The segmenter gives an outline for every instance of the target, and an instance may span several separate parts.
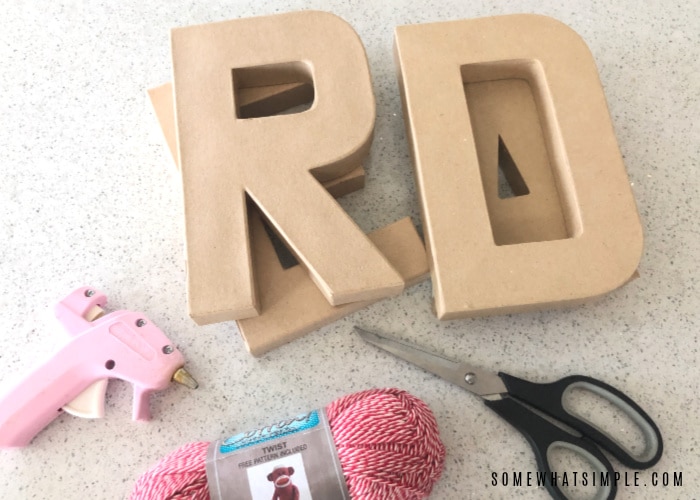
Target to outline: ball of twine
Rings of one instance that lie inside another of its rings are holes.
[[[415,500],[427,498],[441,474],[444,465],[445,449],[439,437],[437,423],[432,412],[424,402],[402,389],[373,389],[344,396],[327,406],[326,410],[332,435],[351,498],[355,500]],[[168,455],[138,479],[129,500],[209,500],[205,464],[208,442],[195,442],[183,446]]]

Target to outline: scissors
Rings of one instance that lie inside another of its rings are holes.
[[[636,469],[646,469],[658,463],[663,451],[662,437],[656,424],[640,406],[619,390],[597,379],[580,375],[572,375],[551,383],[534,383],[500,372],[491,372],[432,353],[402,341],[355,327],[356,332],[366,341],[402,359],[410,362],[458,386],[483,398],[485,404],[518,430],[527,440],[534,451],[539,472],[545,474],[545,486],[553,498],[563,500],[568,498],[554,478],[550,462],[553,450],[560,448],[575,454],[590,464],[598,478],[609,478],[609,482],[601,481],[595,499],[613,499],[617,491],[615,472],[609,461],[596,445],[601,447],[626,466]],[[636,456],[613,436],[579,415],[566,405],[565,396],[574,389],[586,390],[606,400],[630,418],[638,427],[644,437],[645,449]],[[555,424],[553,419],[573,430],[577,435]]]

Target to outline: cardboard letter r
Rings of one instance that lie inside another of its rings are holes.
[[[221,22],[172,30],[175,105],[178,143],[184,197],[188,268],[188,296],[190,315],[200,324],[251,317],[258,314],[246,209],[247,198],[256,204],[309,272],[318,287],[331,305],[376,299],[400,293],[404,286],[402,278],[319,182],[338,177],[355,169],[370,149],[375,117],[375,106],[367,61],[362,43],[352,28],[340,18],[324,12],[306,11],[286,14]],[[242,118],[238,112],[237,93],[239,89],[300,82],[312,83],[315,97],[309,109],[295,114]]]

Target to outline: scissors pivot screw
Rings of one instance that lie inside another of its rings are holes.
[[[467,384],[472,385],[476,382],[476,378],[477,378],[475,374],[471,372],[465,374],[464,379]]]

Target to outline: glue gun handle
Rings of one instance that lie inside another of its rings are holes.
[[[61,414],[61,408],[76,397],[91,384],[102,377],[97,373],[90,373],[89,367],[81,366],[81,359],[73,353],[69,345],[31,373],[18,384],[0,397],[0,448],[19,447],[25,446],[46,426]]]

